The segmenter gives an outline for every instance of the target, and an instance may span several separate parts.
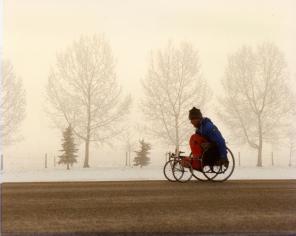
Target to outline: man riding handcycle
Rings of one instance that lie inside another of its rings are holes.
[[[185,182],[191,179],[192,176],[199,180],[224,181],[228,179],[233,172],[235,163],[234,162],[234,158],[232,152],[226,146],[225,141],[221,133],[209,118],[203,117],[201,111],[194,107],[189,111],[189,119],[194,127],[196,128],[195,134],[191,136],[189,144],[191,149],[191,153],[189,157],[179,155],[183,152],[170,154],[170,160],[165,164],[164,173],[167,179],[171,181],[176,180],[180,182]],[[174,179],[169,177],[168,172],[171,171]]]

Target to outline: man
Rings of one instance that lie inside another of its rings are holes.
[[[210,142],[208,143],[202,143],[200,144],[201,146],[204,150],[208,148],[217,148],[218,150],[219,155],[219,159],[217,163],[219,165],[223,165],[228,166],[229,162],[227,158],[227,151],[225,141],[222,135],[218,129],[212,122],[209,118],[203,117],[201,111],[195,107],[193,107],[189,112],[189,119],[193,125],[196,129],[196,130],[195,134],[199,135],[205,138]]]

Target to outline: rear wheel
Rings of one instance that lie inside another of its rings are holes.
[[[196,179],[200,181],[208,181],[208,177],[207,179],[203,173],[202,169],[200,170],[194,169],[192,166],[192,176]],[[190,158],[194,158],[193,157],[192,151],[189,156]],[[202,161],[201,164],[202,166]]]
[[[198,180],[201,181],[208,181],[209,179],[204,175],[203,170],[197,170],[193,169],[192,172],[192,176]]]
[[[230,178],[230,177],[233,173],[235,166],[235,162],[233,154],[229,148],[227,148],[227,156],[229,163],[228,165],[219,165],[207,166],[203,168],[203,172],[206,177],[210,180],[216,182],[221,182],[225,181]]]
[[[220,167],[221,166],[217,166],[207,165],[205,166],[204,166],[202,171],[204,176],[208,179],[206,180],[210,180],[212,181],[216,178],[218,174],[217,172],[219,171]]]

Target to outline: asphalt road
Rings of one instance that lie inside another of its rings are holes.
[[[252,234],[269,235],[296,235],[296,180],[259,180],[257,181],[230,181],[223,183],[216,183],[190,182],[185,184],[162,181],[101,182],[68,182],[34,183],[5,183],[1,185],[1,230],[3,235],[33,235],[33,233],[40,233],[37,235],[54,235],[58,232],[62,235],[91,235],[95,233],[114,233],[142,235],[155,235],[192,235],[191,233],[217,234],[222,233],[237,235],[241,234],[248,235]]]

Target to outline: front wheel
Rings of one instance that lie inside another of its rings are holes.
[[[164,175],[167,180],[171,182],[175,182],[176,180],[173,174],[173,166],[175,161],[172,159],[168,161],[167,161],[164,166],[163,171]]]
[[[188,181],[192,178],[192,167],[190,162],[181,159],[176,161],[173,166],[173,174],[175,178],[178,182],[180,182],[184,183]]]

